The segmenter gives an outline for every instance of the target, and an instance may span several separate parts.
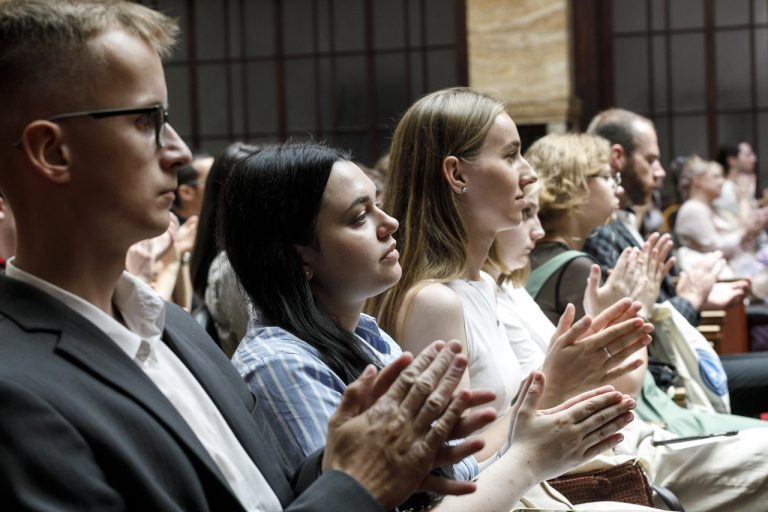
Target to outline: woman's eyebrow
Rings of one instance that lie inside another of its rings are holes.
[[[361,204],[365,204],[371,201],[371,200],[370,196],[364,195],[365,196],[360,196],[353,200],[350,205],[345,211],[346,212],[347,212],[353,208]]]

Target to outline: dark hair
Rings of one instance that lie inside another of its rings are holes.
[[[608,140],[610,144],[619,144],[623,149],[627,157],[631,157],[636,149],[637,143],[635,138],[636,134],[635,123],[640,122],[646,122],[653,125],[652,121],[633,112],[618,108],[613,108],[601,112],[596,115],[590,123],[587,129],[587,133],[600,136]]]
[[[192,163],[178,168],[177,173],[177,187],[175,196],[173,202],[173,208],[178,209],[181,205],[180,194],[177,192],[182,185],[186,185],[190,186],[198,184],[199,176],[197,170],[193,167]]]
[[[259,150],[259,147],[237,142],[228,146],[215,158],[205,183],[205,190],[200,212],[196,236],[190,263],[190,269],[193,291],[202,299],[207,288],[209,268],[212,262],[223,247],[221,240],[216,231],[217,217],[221,201],[221,191],[226,178],[232,167],[238,160]]]
[[[382,366],[374,355],[351,333],[340,327],[315,300],[303,270],[303,263],[294,245],[308,245],[316,242],[315,223],[332,167],[338,161],[349,160],[349,155],[333,148],[311,143],[287,143],[266,148],[239,161],[233,168],[224,185],[222,207],[219,223],[223,244],[233,268],[246,292],[267,323],[283,328],[320,351],[321,358],[347,385],[356,379],[368,363]]]
[[[741,143],[735,143],[727,142],[729,143],[724,143],[719,147],[717,157],[717,161],[723,168],[726,173],[729,169],[728,158],[736,158],[740,151],[740,147]]]

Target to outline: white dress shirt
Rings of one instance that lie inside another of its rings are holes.
[[[165,318],[165,303],[150,287],[131,274],[124,272],[117,285],[112,302],[123,318],[125,326],[92,304],[71,293],[16,267],[12,259],[7,264],[6,275],[35,287],[59,300],[99,328],[124,352],[129,356],[152,381],[178,411],[221,471],[233,492],[246,510],[268,512],[283,510],[278,499],[261,473],[242,446],[207,393],[186,366],[162,340]]]

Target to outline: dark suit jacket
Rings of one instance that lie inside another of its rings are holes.
[[[213,461],[178,412],[139,367],[93,324],[51,296],[24,283],[0,275],[0,504],[6,510],[175,510],[194,511],[243,510]],[[228,360],[187,313],[169,303],[166,308],[166,326],[163,339],[197,378],[287,510],[381,510],[369,493],[345,473],[331,472],[320,475],[321,452],[312,455],[292,478],[267,439],[263,438],[257,426],[258,418],[248,414],[255,409],[255,399]]]

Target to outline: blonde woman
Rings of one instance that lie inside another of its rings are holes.
[[[521,223],[524,203],[523,189],[537,179],[522,155],[518,130],[500,102],[468,89],[458,88],[435,92],[417,101],[404,115],[395,130],[390,155],[390,174],[383,208],[400,221],[400,229],[393,234],[398,243],[403,273],[400,282],[369,304],[369,309],[406,350],[417,350],[426,339],[459,339],[467,352],[470,362],[465,387],[491,387],[496,393],[497,422],[483,433],[486,446],[477,459],[488,460],[503,451],[509,429],[517,429],[510,406],[525,377],[496,315],[495,283],[481,269],[497,232]],[[568,345],[583,352],[584,359],[605,361],[605,347],[617,355],[614,368],[621,372],[632,370],[623,363],[625,357],[649,341],[648,326],[635,316],[640,307],[625,299],[598,318],[563,328],[570,339],[590,335],[589,343]],[[587,458],[585,452],[573,453],[572,442],[560,434],[561,430],[552,420],[550,412],[568,410],[561,397],[548,396],[543,376],[536,371],[533,378],[539,393],[539,405],[554,408],[539,414],[540,426],[524,434],[531,437],[530,468],[540,481],[560,474]],[[620,424],[631,421],[631,414],[615,417]],[[611,435],[609,445],[619,440]]]

